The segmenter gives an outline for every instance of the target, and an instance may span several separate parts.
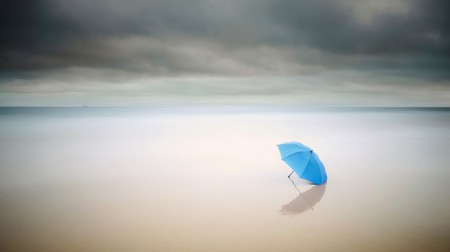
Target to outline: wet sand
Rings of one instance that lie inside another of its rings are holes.
[[[0,109],[0,251],[310,251],[450,251],[450,111],[446,109],[334,109],[306,110],[291,108],[214,107],[210,108],[186,107],[136,109],[112,108],[82,108]],[[329,180],[325,186],[315,187],[293,175],[294,184],[286,177],[291,171],[280,159],[276,144],[292,140],[299,141],[313,148],[325,164]]]

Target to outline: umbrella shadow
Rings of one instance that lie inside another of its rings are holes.
[[[310,209],[313,209],[313,206],[319,202],[322,198],[325,193],[326,189],[326,184],[318,186],[314,186],[310,189],[305,192],[301,192],[297,189],[299,191],[299,195],[290,202],[282,206],[279,212],[284,215],[295,215],[300,214]]]

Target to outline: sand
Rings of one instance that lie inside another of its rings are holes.
[[[151,108],[0,108],[0,251],[449,251],[450,247],[450,111],[446,109],[313,109],[309,110],[287,107],[155,107]],[[291,170],[280,159],[276,144],[288,141],[300,141],[314,149],[325,165],[329,180],[325,186],[315,187],[292,175],[299,192],[287,177]]]

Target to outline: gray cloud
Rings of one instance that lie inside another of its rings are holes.
[[[19,105],[23,106],[82,105],[143,105],[181,103],[236,104],[291,104],[331,106],[355,106],[359,105],[368,106],[447,106],[450,95],[448,91],[449,81],[427,82],[425,86],[421,80],[412,81],[404,77],[390,77],[384,74],[382,78],[375,78],[377,74],[366,74],[358,72],[331,72],[305,76],[287,77],[170,77],[136,78],[136,74],[128,72],[119,72],[115,70],[99,70],[71,69],[54,73],[45,77],[35,78],[31,81],[25,80],[16,80],[12,83],[0,86],[0,104],[10,106]]]
[[[401,55],[406,53],[431,54],[441,56],[450,56],[449,30],[450,20],[446,12],[450,7],[449,1],[440,0],[426,1],[421,0],[401,1],[376,1],[380,3],[386,2],[385,8],[363,8],[367,5],[372,5],[374,1],[340,1],[326,0],[320,1],[306,0],[302,1],[288,0],[281,0],[273,3],[271,7],[271,13],[274,20],[287,30],[292,36],[292,41],[296,43],[305,43],[331,52],[347,54],[370,54],[374,55],[391,54]]]
[[[351,67],[366,64],[381,67],[395,57],[403,57],[415,61],[418,67],[426,67],[432,59],[432,67],[448,69],[450,52],[449,33],[449,19],[445,12],[450,6],[449,1],[439,0],[428,1],[416,0],[378,1],[378,5],[368,1],[330,0],[232,1],[200,0],[183,1],[179,0],[132,1],[104,0],[88,1],[18,0],[2,2],[2,13],[0,55],[1,59],[0,68],[2,72],[21,70],[49,69],[69,67],[90,67],[128,69],[133,71],[147,71],[152,74],[242,74],[241,68],[260,69],[254,73],[266,72],[270,74],[276,71],[298,73],[297,68],[287,69],[261,67],[258,50],[253,50],[252,60],[247,54],[247,61],[233,70],[222,66],[220,62],[229,53],[228,61],[241,62],[239,52],[256,48],[269,48],[274,59],[274,65],[321,65],[328,68]],[[212,63],[218,65],[215,70],[210,64],[199,65],[197,58],[203,58],[202,52],[218,59]],[[135,43],[139,39],[150,42]],[[288,50],[291,56],[285,57]]]
[[[432,95],[441,94],[434,104],[442,104],[447,96],[450,77],[450,20],[446,12],[450,7],[446,0],[276,0],[151,0],[80,0],[72,1],[50,0],[7,0],[0,3],[0,91],[5,102],[9,95],[29,92],[38,95],[45,93],[92,93],[96,95],[119,92],[182,96],[182,94],[196,96],[229,97],[239,95],[243,97],[273,95],[306,98],[300,93],[293,94],[292,89],[296,87],[330,97],[332,92],[341,95],[342,99],[362,97],[370,93],[400,95],[408,86],[409,101],[421,101],[420,97],[428,87],[431,95],[425,95],[432,104]],[[181,78],[193,78],[198,81],[210,78],[220,78],[211,82],[213,86],[186,81]],[[155,85],[163,80],[167,84]],[[253,78],[259,81],[242,81]]]

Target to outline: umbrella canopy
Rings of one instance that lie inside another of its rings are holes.
[[[327,175],[323,164],[313,150],[306,146],[300,143],[296,142],[290,142],[277,145],[281,155],[282,160],[290,166],[293,170],[299,177],[307,180],[315,184],[320,185],[326,183],[327,179]]]
[[[326,189],[326,184],[318,186],[314,186],[307,191],[303,193],[299,192],[299,195],[295,199],[283,206],[279,212],[285,215],[293,215],[303,213],[303,212],[313,208],[313,206],[319,202],[322,198],[325,193]]]

